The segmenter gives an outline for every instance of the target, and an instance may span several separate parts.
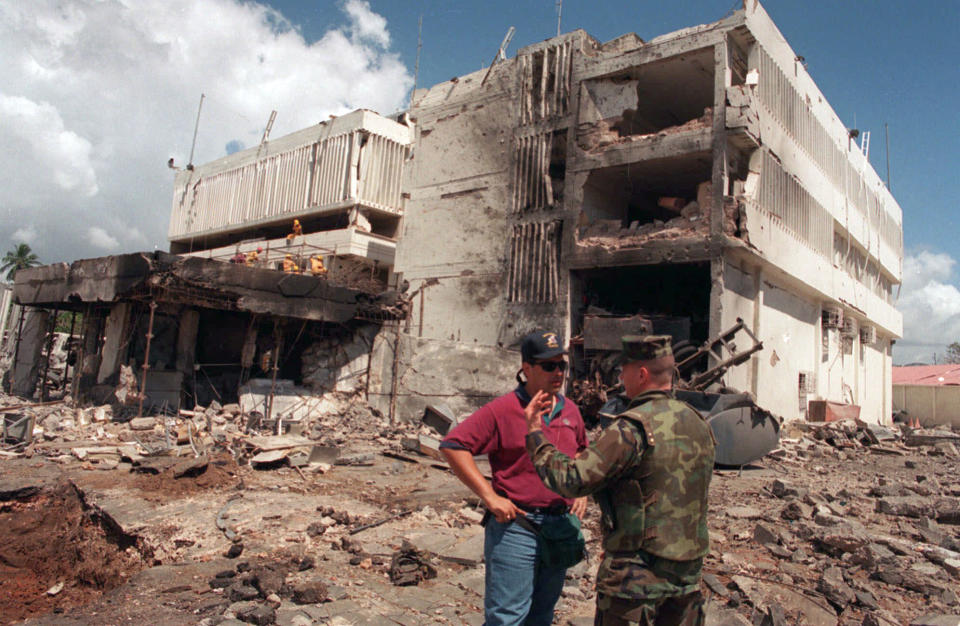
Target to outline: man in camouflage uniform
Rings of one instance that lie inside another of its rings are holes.
[[[573,459],[559,452],[542,434],[540,416],[549,406],[548,398],[534,397],[525,411],[528,427],[526,446],[541,479],[552,491],[571,498],[593,493],[602,510],[604,553],[597,575],[597,603],[596,626],[702,624],[704,619],[700,580],[703,558],[708,552],[707,499],[714,458],[714,441],[709,427],[695,410],[672,396],[674,365],[669,336],[623,337],[622,373],[625,395],[631,399],[628,408],[588,447]]]

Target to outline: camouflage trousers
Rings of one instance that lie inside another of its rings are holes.
[[[704,622],[704,599],[700,591],[685,595],[653,599],[628,599],[602,595],[598,595],[594,626],[702,626]]]

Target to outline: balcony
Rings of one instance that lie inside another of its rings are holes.
[[[412,133],[410,127],[369,111],[359,110],[346,115],[197,167],[179,172],[175,180],[172,210],[168,234],[172,250],[189,251],[226,246],[248,238],[269,238],[276,229],[290,224],[293,218],[317,221],[358,209],[368,216],[370,222],[384,224],[387,233],[393,230],[404,210],[400,187],[403,167]]]

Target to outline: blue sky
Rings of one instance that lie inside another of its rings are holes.
[[[556,0],[518,1],[364,0],[276,0],[265,4],[244,0],[9,0],[0,6],[0,138],[0,247],[27,241],[45,263],[165,247],[174,175],[165,165],[171,156],[179,166],[187,163],[200,92],[206,94],[194,161],[202,163],[258,141],[271,110],[278,110],[273,138],[359,107],[390,113],[405,107],[413,81],[419,15],[423,15],[423,42],[418,86],[429,86],[488,65],[510,25],[517,31],[507,53],[557,34]],[[884,124],[889,124],[891,187],[903,210],[906,254],[899,308],[904,314],[905,332],[895,351],[896,361],[932,360],[949,342],[960,340],[960,235],[955,218],[958,194],[948,191],[948,182],[957,179],[960,139],[960,1],[844,0],[839,2],[769,1],[763,4],[845,124],[871,132],[871,162],[883,178],[886,174]],[[741,5],[730,0],[564,1],[562,31],[582,28],[602,42],[632,31],[644,39],[719,19]]]

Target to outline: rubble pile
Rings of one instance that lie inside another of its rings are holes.
[[[960,613],[957,591],[960,578],[960,483],[957,479],[960,459],[955,449],[938,440],[925,447],[908,447],[917,433],[896,431],[851,420],[815,424],[788,423],[795,436],[784,440],[780,449],[762,461],[777,477],[765,472],[717,472],[710,495],[712,551],[705,564],[705,583],[715,618],[732,619],[734,612],[741,620],[722,623],[914,624],[921,615],[954,615]],[[941,433],[945,439],[956,437],[953,433]]]
[[[71,343],[70,335],[62,332],[54,332],[47,357],[47,364],[42,366],[41,374],[45,373],[46,377],[45,389],[49,390],[62,388],[65,380],[71,376],[75,347]]]
[[[660,197],[658,203],[661,208],[675,215],[669,219],[656,219],[646,222],[635,220],[626,225],[620,219],[600,219],[581,224],[577,234],[579,245],[599,246],[605,249],[617,249],[635,247],[645,241],[653,239],[673,239],[703,234],[709,231],[712,208],[712,182],[706,181],[698,185],[696,198]],[[744,208],[738,200],[732,197],[726,197],[723,206],[723,232],[731,236],[742,236],[741,225],[744,221],[743,216]]]
[[[76,485],[90,511],[124,533],[148,568],[117,589],[139,599],[111,604],[80,595],[84,580],[38,579],[39,597],[64,582],[64,598],[88,598],[89,606],[58,604],[57,596],[34,606],[59,608],[80,619],[95,612],[107,621],[170,620],[169,606],[191,611],[193,623],[318,624],[330,623],[481,624],[483,583],[481,506],[448,470],[438,450],[440,438],[461,419],[442,404],[429,407],[420,418],[395,424],[350,393],[329,393],[301,419],[278,423],[253,420],[235,404],[212,404],[171,415],[132,416],[123,404],[72,409],[69,401],[16,409],[35,420],[31,441],[4,444],[4,480],[34,480],[38,468],[50,468]],[[956,591],[960,577],[960,531],[959,434],[946,430],[884,428],[851,419],[829,423],[784,423],[782,446],[749,468],[715,471],[710,501],[712,548],[704,567],[709,624],[926,624],[960,612]],[[600,556],[599,510],[591,505],[584,522],[589,558],[569,571],[555,623],[590,624],[595,599],[594,576]],[[0,494],[24,509],[29,506],[28,490],[0,485]],[[4,407],[24,400],[0,395]],[[485,459],[477,458],[482,472],[490,473]],[[159,591],[170,601],[155,601]]]
[[[629,110],[621,117],[600,120],[589,126],[582,124],[577,136],[578,147],[587,152],[598,152],[606,149],[613,145],[654,139],[674,134],[711,128],[713,120],[713,107],[706,107],[702,115],[677,125],[667,127],[651,133],[635,133],[631,119],[635,111]]]

